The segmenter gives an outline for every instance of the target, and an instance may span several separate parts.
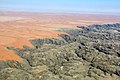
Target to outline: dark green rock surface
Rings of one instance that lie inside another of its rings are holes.
[[[36,47],[34,48],[29,48],[28,46],[24,46],[23,49],[20,49],[12,47],[8,47],[8,49],[16,51],[17,54],[24,59],[22,62],[11,61],[3,62],[5,61],[0,61],[0,80],[120,80],[120,24],[116,23],[117,24],[108,24],[98,25],[96,24],[88,26],[90,27],[76,26],[79,28],[75,29],[62,29],[58,31],[62,31],[65,32],[69,35],[64,34],[58,35],[61,37],[58,39],[53,39],[55,38],[50,39],[46,38],[47,39],[42,39],[30,40],[30,42]]]

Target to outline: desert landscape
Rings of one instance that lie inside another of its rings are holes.
[[[120,80],[120,0],[0,0],[0,80]]]
[[[21,48],[25,45],[31,47],[33,47],[29,40],[40,38],[57,38],[58,36],[58,34],[62,34],[65,33],[56,31],[62,28],[76,28],[76,26],[85,26],[93,24],[97,24],[112,23],[116,23],[120,21],[120,17],[119,16],[111,15],[107,15],[93,14],[89,14],[71,13],[46,13],[24,12],[11,12],[9,11],[7,12],[4,11],[0,13],[0,60],[22,60],[12,51],[5,48],[8,46],[12,46],[17,48]]]
[[[55,13],[33,12],[25,12],[5,11],[1,11],[0,14],[0,80],[120,80],[120,15],[114,15],[96,14],[92,14],[70,13]]]

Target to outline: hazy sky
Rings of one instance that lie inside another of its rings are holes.
[[[74,11],[81,12],[85,12],[83,11],[88,12],[120,12],[120,0],[0,0],[0,10],[21,10],[36,11],[57,11],[74,12]]]

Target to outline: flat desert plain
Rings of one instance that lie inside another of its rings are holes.
[[[120,21],[120,17],[119,15],[115,15],[93,14],[89,14],[71,13],[54,13],[32,12],[19,12],[5,11],[1,11],[0,14],[0,60],[4,60],[4,61],[8,60],[12,60],[21,61],[22,59],[16,53],[12,51],[7,49],[6,47],[9,46],[13,46],[17,48],[22,48],[24,44],[25,45],[31,47],[33,47],[29,40],[40,38],[58,38],[58,34],[63,34],[65,33],[56,31],[62,28],[76,28],[76,26],[86,26],[92,24],[100,24],[115,23],[119,23]]]

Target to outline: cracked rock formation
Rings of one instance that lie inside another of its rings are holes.
[[[34,48],[31,48],[27,46],[24,46],[23,49],[16,48],[12,47],[7,47],[8,49],[13,50],[23,59],[21,62],[15,61],[0,61],[0,80],[120,80],[120,23],[115,23],[117,24],[106,24],[100,25],[98,24],[90,25],[87,27],[81,26],[77,26],[77,29],[64,29],[58,30],[66,33],[68,34],[64,34],[58,35],[61,37],[59,38],[51,38],[39,39],[31,40],[29,41],[33,44]]]

